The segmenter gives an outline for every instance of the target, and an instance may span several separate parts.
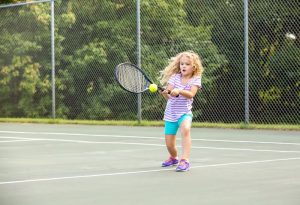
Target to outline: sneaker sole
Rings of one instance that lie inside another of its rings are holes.
[[[188,167],[188,168],[184,170],[182,169],[177,169],[174,171],[179,172],[186,172],[190,170],[190,167]]]
[[[177,166],[179,164],[173,164],[171,165],[167,165],[169,166],[163,165],[160,167],[166,167]]]
[[[188,169],[184,170],[176,170],[176,172],[186,172],[190,170]]]

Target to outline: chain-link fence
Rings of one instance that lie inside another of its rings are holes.
[[[49,1],[10,7],[0,8],[0,117],[52,117],[52,101],[55,103],[56,118],[106,120],[137,120],[138,110],[138,97],[123,90],[114,82],[114,67],[122,62],[138,63],[137,9],[140,7],[141,66],[156,83],[160,71],[167,65],[169,59],[178,53],[187,50],[192,50],[201,56],[205,69],[202,80],[203,90],[196,95],[193,109],[194,121],[221,122],[243,122],[245,118],[245,68],[249,67],[249,110],[250,122],[261,123],[283,123],[298,124],[300,120],[300,45],[299,41],[300,29],[300,9],[299,2],[295,0],[277,1],[268,0],[264,1],[253,0],[249,2],[249,64],[245,66],[244,39],[244,0],[224,0],[220,1],[202,0],[156,0],[138,1],[116,0],[89,0],[85,1],[75,0],[55,0],[55,101],[51,98],[51,6]],[[143,120],[161,120],[166,102],[163,97],[157,94],[143,93],[141,97],[142,101],[141,110]]]
[[[20,6],[4,7],[0,9],[0,117],[28,117],[51,116],[51,85],[51,56],[50,23],[50,8],[49,3],[43,3]]]

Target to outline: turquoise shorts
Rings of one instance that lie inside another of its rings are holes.
[[[192,122],[192,119],[193,115],[191,114],[185,114],[183,115],[179,118],[177,122],[175,122],[165,121],[165,135],[176,135],[177,132],[179,127],[180,127],[181,123],[185,120],[190,120],[188,121]]]

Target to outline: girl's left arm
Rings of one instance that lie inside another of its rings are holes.
[[[199,88],[198,86],[194,85],[192,85],[190,90],[184,90],[178,89],[176,88],[172,90],[170,94],[173,96],[181,95],[188,99],[192,99],[196,94]]]

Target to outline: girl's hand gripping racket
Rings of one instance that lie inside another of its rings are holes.
[[[139,68],[137,66],[130,63],[122,63],[118,65],[117,65],[115,69],[115,76],[116,80],[124,90],[128,91],[132,93],[141,93],[145,91],[149,90],[149,86],[153,87],[153,83],[147,75]],[[164,91],[165,89],[159,86],[156,87],[161,91]],[[168,94],[172,93],[168,90]]]

